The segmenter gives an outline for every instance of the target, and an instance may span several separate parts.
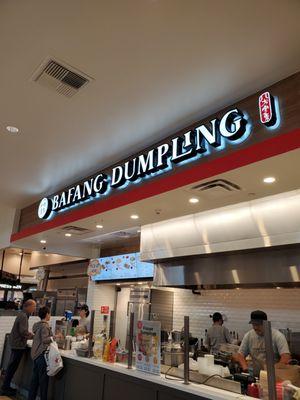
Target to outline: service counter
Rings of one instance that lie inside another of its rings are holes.
[[[221,400],[252,399],[249,397],[204,385],[191,383],[185,386],[181,381],[166,379],[163,375],[159,376],[147,374],[139,371],[127,369],[126,365],[105,363],[96,359],[81,358],[77,356],[71,351],[62,351],[64,366],[63,370],[54,377],[50,379],[49,392],[49,400],[147,400],[198,400],[202,399]],[[29,348],[14,378],[14,384],[20,388],[24,394],[28,391],[33,367]]]

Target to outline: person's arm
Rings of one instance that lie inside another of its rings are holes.
[[[226,342],[227,343],[232,343],[231,336],[230,338],[230,333],[228,329],[229,328],[224,327],[224,334]]]
[[[244,354],[243,354],[239,352],[232,356],[232,360],[239,363],[239,364],[244,372],[248,371],[248,365],[246,360]]]
[[[239,363],[243,371],[247,371],[248,369],[248,365],[246,359],[250,352],[249,345],[249,336],[250,335],[246,334],[243,339],[238,353],[233,356],[233,360]]]
[[[279,363],[284,364],[288,364],[291,359],[290,351],[288,345],[287,341],[285,337],[281,332],[277,332],[277,335],[276,344],[280,358]]]
[[[52,341],[52,337],[50,329],[46,326],[43,326],[41,330],[41,340],[43,344],[47,345],[51,343]]]
[[[281,354],[280,360],[279,363],[285,364],[289,364],[289,362],[291,359],[291,355],[288,353],[283,353],[285,354]]]
[[[28,330],[28,319],[26,315],[22,313],[19,317],[18,326],[18,328],[20,336],[28,340],[33,338],[33,334]]]

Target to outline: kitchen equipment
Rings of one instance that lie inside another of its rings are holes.
[[[180,343],[183,339],[183,336],[181,331],[174,331],[176,330],[172,331],[172,341],[176,343]]]
[[[166,365],[174,367],[175,366],[176,367],[184,362],[184,352],[180,349],[182,348],[176,349],[178,348],[171,348],[171,349],[163,351],[163,364]]]
[[[247,373],[237,373],[233,375],[235,381],[239,382],[241,384],[241,388],[242,394],[246,394],[247,393],[248,385],[252,385],[251,384],[256,382],[256,380],[254,377]]]
[[[127,309],[127,329],[126,348],[129,349],[129,338],[130,314],[134,313],[134,329],[133,336],[134,342],[136,335],[136,325],[138,320],[149,320],[160,321],[162,331],[169,332],[172,330],[173,320],[173,311],[174,293],[157,289],[150,289],[147,287],[135,287],[130,290],[130,296]],[[164,339],[168,340],[165,332]]]
[[[66,348],[66,338],[69,334],[70,336],[71,326],[71,321],[67,321],[57,320],[55,324],[55,331],[56,341],[59,348],[65,350]]]
[[[88,357],[89,350],[87,349],[77,348],[76,351],[77,356],[82,357]]]

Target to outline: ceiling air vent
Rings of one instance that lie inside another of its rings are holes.
[[[72,97],[76,93],[84,86],[92,80],[90,77],[60,61],[57,61],[53,59],[49,59],[43,63],[33,75],[33,81],[54,90],[63,95],[67,97]]]
[[[61,231],[65,233],[70,233],[76,235],[83,235],[89,233],[93,232],[92,231],[88,229],[80,227],[74,226],[66,226],[62,228]]]
[[[217,179],[215,180],[209,181],[195,186],[191,188],[192,193],[193,192],[201,192],[201,196],[205,195],[208,197],[214,198],[221,197],[225,195],[229,195],[233,194],[242,190],[241,187],[234,183],[224,179]]]

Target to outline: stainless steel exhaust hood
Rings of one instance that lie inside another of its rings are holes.
[[[142,227],[141,244],[141,255],[143,260],[157,260],[157,265],[154,283],[160,286],[169,286],[210,288],[239,287],[300,286],[300,190],[294,191],[218,209],[182,217]]]
[[[256,287],[296,287],[300,286],[300,245],[242,251],[228,253],[224,253],[186,257],[158,262],[156,268],[154,280],[154,285],[161,286],[190,287],[200,289],[211,289],[241,287],[253,288]]]
[[[142,227],[141,238],[141,260],[158,260],[185,256],[251,249],[300,243],[300,190],[297,190],[248,202],[241,203],[209,211],[203,212],[148,225]]]

